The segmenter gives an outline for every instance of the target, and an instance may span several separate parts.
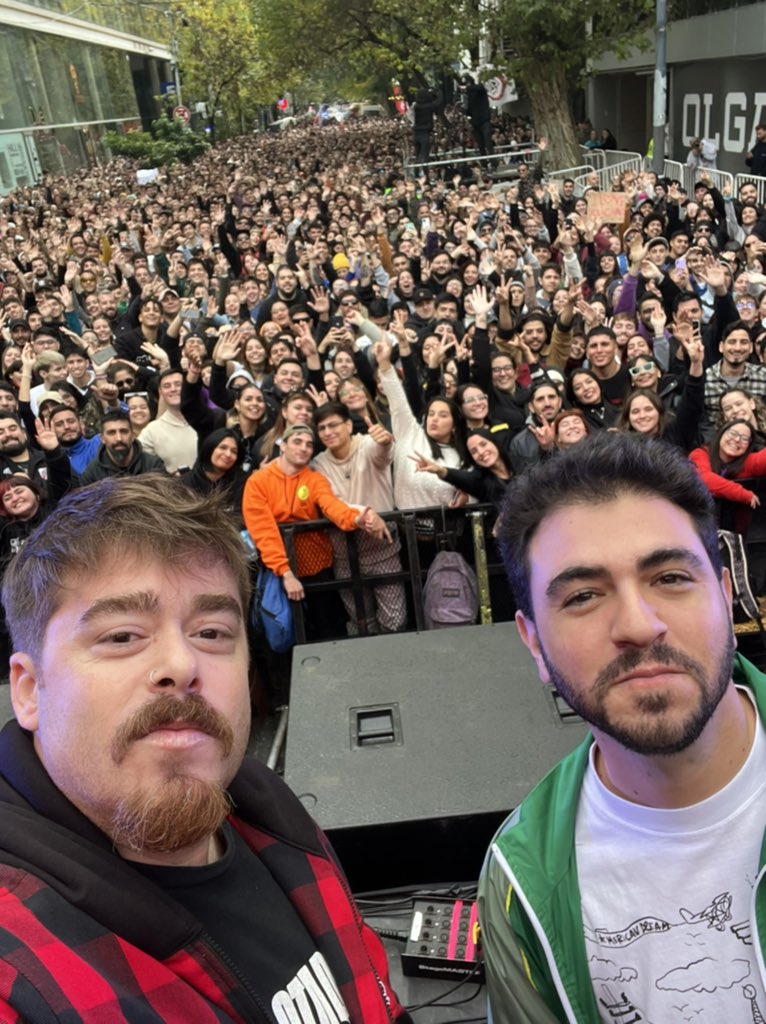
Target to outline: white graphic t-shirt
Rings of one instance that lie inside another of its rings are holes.
[[[697,805],[673,810],[642,807],[613,795],[600,781],[593,765],[594,746],[578,804],[576,831],[576,853],[588,963],[601,1022],[668,1024],[679,1022],[698,1024],[758,1024],[766,1018],[766,1001],[750,929],[754,885],[766,819],[766,740],[762,723],[758,720],[753,746],[742,769],[724,789]]]

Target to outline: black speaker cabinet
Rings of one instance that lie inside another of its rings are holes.
[[[329,835],[355,891],[477,878],[490,837],[501,822],[548,770],[583,739],[587,729],[537,677],[535,666],[511,623],[305,645],[294,650],[284,778]]]

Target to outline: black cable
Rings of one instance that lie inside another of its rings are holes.
[[[482,965],[481,962],[477,962],[468,974],[459,982],[444,992],[423,1003],[405,1007],[408,1013],[413,1013],[427,1007],[439,1004],[441,1000],[455,992],[472,980],[473,976],[479,971]],[[442,1004],[445,1006],[460,1005],[460,1003],[454,1004]]]
[[[458,1000],[451,1001],[444,1004],[444,1007],[454,1007],[466,1004],[477,998],[481,991],[484,985],[483,980],[478,980],[476,989],[473,993]]]

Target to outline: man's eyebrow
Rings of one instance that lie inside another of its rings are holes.
[[[243,613],[239,601],[227,594],[211,593],[197,595],[193,603],[193,610],[195,614],[206,613],[226,612],[231,614],[240,620],[243,619]]]
[[[705,567],[703,560],[692,550],[682,547],[659,548],[638,561],[639,570],[644,571],[660,567],[670,562],[684,562],[691,568],[701,572]]]
[[[640,572],[644,572],[661,567],[671,562],[682,563],[697,571],[704,570],[704,561],[692,550],[682,547],[658,548],[639,559],[637,567]],[[603,579],[610,574],[604,566],[583,564],[569,567],[558,574],[548,583],[545,593],[548,600],[553,600],[563,588],[574,582],[587,582]]]
[[[133,612],[143,614],[156,612],[159,605],[159,597],[153,592],[135,592],[122,595],[100,599],[91,604],[79,619],[78,625],[82,627],[100,616]]]
[[[553,578],[546,587],[546,597],[550,600],[555,599],[559,592],[571,583],[581,581],[592,581],[605,578],[608,574],[606,569],[602,566],[575,565],[564,570]]]

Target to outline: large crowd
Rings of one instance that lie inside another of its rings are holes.
[[[158,471],[179,475],[198,492],[217,491],[260,548],[274,550],[273,524],[330,514],[299,495],[284,505],[277,486],[311,467],[329,481],[332,495],[360,513],[339,526],[366,532],[363,563],[369,573],[395,571],[399,540],[387,534],[374,513],[479,502],[500,506],[508,480],[555,452],[606,430],[663,438],[686,453],[719,503],[721,524],[744,532],[759,498],[740,480],[766,473],[766,221],[754,184],[721,194],[701,169],[693,194],[650,171],[623,173],[613,185],[626,199],[622,223],[600,223],[571,179],[555,182],[541,141],[539,160],[517,164],[517,177],[494,184],[485,165],[408,169],[404,156],[411,129],[402,122],[381,119],[242,137],[220,144],[190,165],[162,169],[149,185],[138,185],[135,166],[123,160],[11,193],[0,202],[0,363],[0,557],[11,556],[66,491],[109,476]],[[301,579],[323,573],[350,574],[342,550],[310,539],[298,549],[296,577],[281,550],[271,560],[292,600],[303,596]],[[403,628],[403,606],[393,586],[380,588],[366,611],[381,632]],[[492,143],[530,138],[528,122],[493,119]],[[444,149],[452,131],[471,144],[469,118],[457,113],[434,126]]]

